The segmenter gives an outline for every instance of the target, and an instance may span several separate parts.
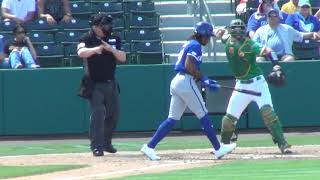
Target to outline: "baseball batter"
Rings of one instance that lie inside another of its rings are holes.
[[[225,48],[229,64],[236,79],[236,83],[235,87],[238,88],[257,91],[262,93],[261,97],[241,93],[234,91],[233,92],[228,105],[226,114],[222,119],[221,142],[228,144],[235,130],[235,127],[242,113],[249,103],[253,101],[257,104],[261,113],[265,124],[272,136],[273,140],[278,146],[282,153],[291,153],[289,149],[292,145],[289,145],[284,137],[280,121],[274,110],[268,85],[264,77],[261,69],[255,61],[257,55],[263,55],[267,57],[267,59],[271,60],[273,64],[273,74],[275,74],[275,78],[270,81],[278,83],[284,75],[277,61],[277,56],[268,48],[264,48],[259,44],[247,38],[245,34],[246,32],[245,24],[241,20],[237,19],[236,20],[232,20],[228,29],[230,35],[226,37],[222,38],[222,40],[225,44]]]
[[[195,25],[194,33],[190,38],[190,40],[184,44],[174,68],[177,73],[176,76],[172,79],[170,87],[171,100],[168,118],[161,123],[151,140],[148,144],[144,144],[141,150],[151,160],[158,160],[161,158],[155,153],[154,149],[159,142],[163,139],[181,118],[187,106],[197,117],[200,121],[204,135],[205,133],[215,150],[215,155],[218,159],[230,152],[236,147],[235,143],[223,145],[217,139],[215,130],[213,127],[212,123],[209,119],[208,112],[205,106],[205,104],[200,92],[196,84],[197,79],[201,81],[202,85],[208,87],[210,90],[215,91],[221,87],[213,80],[211,80],[201,74],[200,67],[202,54],[201,45],[206,45],[214,34],[212,25],[205,22],[200,22]],[[222,32],[217,30],[215,34],[218,35]]]

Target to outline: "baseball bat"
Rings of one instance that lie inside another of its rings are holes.
[[[261,96],[261,92],[253,91],[254,90],[240,89],[228,86],[220,85],[221,88],[228,89],[240,92],[241,93],[248,94],[256,96]]]

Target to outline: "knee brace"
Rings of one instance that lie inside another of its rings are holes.
[[[221,142],[225,144],[230,144],[230,141],[233,134],[235,130],[236,122],[237,124],[238,119],[233,116],[229,114],[227,114],[223,117],[222,121],[221,136]]]
[[[268,129],[269,130],[275,144],[276,142],[278,145],[282,145],[287,144],[287,143],[284,137],[281,124],[278,117],[271,106],[269,105],[264,105],[260,110],[262,116],[265,124]]]

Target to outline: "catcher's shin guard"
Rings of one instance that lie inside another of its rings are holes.
[[[235,131],[235,127],[237,122],[237,118],[229,114],[227,114],[223,117],[222,121],[221,136],[221,142],[225,144],[230,144],[231,139]]]
[[[283,134],[282,126],[277,115],[276,115],[274,111],[270,105],[265,105],[260,109],[264,122],[270,133],[275,144],[276,142],[278,146],[282,153],[288,153],[288,150],[286,150],[292,146],[288,144]]]

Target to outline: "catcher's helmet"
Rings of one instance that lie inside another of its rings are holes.
[[[231,35],[231,36],[235,38],[244,37],[246,36],[246,26],[242,20],[238,19],[235,19],[231,21],[229,27],[229,32]]]
[[[204,37],[210,37],[214,35],[213,32],[213,26],[210,24],[206,22],[199,22],[195,25],[194,29],[194,33],[195,33]]]

